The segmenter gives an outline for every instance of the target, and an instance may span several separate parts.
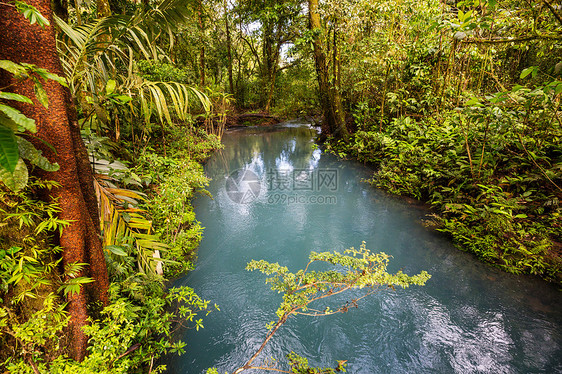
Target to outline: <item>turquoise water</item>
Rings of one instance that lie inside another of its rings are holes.
[[[263,259],[284,265],[294,272],[305,266],[310,251],[342,250],[365,242],[371,251],[382,251],[393,256],[389,269],[413,274],[425,269],[433,276],[426,286],[380,292],[364,300],[359,307],[345,314],[316,318],[299,316],[287,322],[262,353],[261,361],[283,369],[283,357],[292,350],[306,357],[313,365],[335,366],[335,360],[347,359],[349,373],[562,373],[562,294],[555,287],[538,280],[506,274],[480,263],[471,255],[458,250],[444,237],[423,227],[422,222],[428,212],[413,203],[386,194],[360,181],[372,174],[369,169],[354,162],[340,161],[314,147],[315,129],[294,123],[282,127],[245,129],[229,132],[223,137],[225,149],[212,157],[206,166],[207,175],[212,179],[209,189],[214,198],[200,197],[195,202],[197,217],[206,229],[194,270],[175,284],[192,286],[197,293],[221,307],[204,319],[204,330],[186,330],[181,339],[188,343],[186,355],[166,358],[170,373],[203,373],[207,367],[217,367],[220,373],[231,372],[246,361],[260,345],[266,333],[265,325],[273,319],[281,297],[269,289],[260,273],[248,273],[243,267],[252,259]]]

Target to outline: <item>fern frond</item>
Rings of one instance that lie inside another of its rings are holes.
[[[149,274],[162,274],[159,253],[168,249],[168,245],[162,242],[159,236],[153,233],[152,222],[143,215],[145,211],[136,207],[130,208],[125,206],[130,204],[136,205],[137,200],[144,199],[143,194],[138,191],[114,187],[109,185],[110,178],[106,175],[95,175],[94,184],[100,210],[100,226],[102,231],[104,247],[127,245],[135,249],[139,270]],[[155,255],[158,250],[157,258]]]

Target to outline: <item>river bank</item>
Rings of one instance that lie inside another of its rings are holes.
[[[286,354],[292,350],[307,357],[312,365],[331,366],[337,360],[348,360],[348,373],[380,373],[437,371],[442,372],[477,372],[482,367],[495,372],[557,371],[562,369],[559,358],[562,342],[558,338],[562,321],[559,293],[555,287],[540,280],[506,273],[477,261],[472,255],[456,250],[442,234],[429,230],[420,223],[426,211],[361,181],[372,175],[372,170],[357,162],[339,159],[317,148],[313,140],[318,131],[304,124],[292,123],[288,126],[254,127],[227,132],[223,139],[225,148],[212,156],[206,164],[205,173],[211,180],[208,189],[214,199],[202,195],[194,201],[195,212],[205,231],[199,250],[195,269],[173,284],[194,287],[202,297],[220,305],[220,311],[206,317],[203,331],[184,331],[182,340],[188,342],[186,354],[166,361],[171,374],[202,373],[209,367],[216,367],[219,372],[231,371],[246,361],[267,333],[266,324],[274,319],[280,300],[278,294],[271,291],[260,274],[246,272],[244,268],[249,261],[262,259],[288,267],[292,271],[303,268],[311,251],[343,250],[351,246],[360,247],[362,239],[373,252],[383,251],[392,257],[389,271],[403,270],[407,275],[426,270],[433,276],[424,288],[414,287],[394,292],[384,290],[361,302],[347,313],[324,318],[300,317],[290,320],[262,354],[272,359],[261,362],[282,369]],[[238,189],[228,183],[228,179],[246,176],[246,188]],[[300,184],[306,180],[304,170],[312,177],[313,185]],[[259,191],[251,188],[250,181],[259,181]],[[338,177],[335,185],[329,184],[329,176]]]
[[[416,198],[430,204],[434,213],[428,224],[449,235],[461,250],[472,253],[485,262],[508,272],[519,274],[531,274],[562,285],[562,227],[560,202],[562,191],[549,175],[558,175],[560,146],[551,144],[551,148],[533,149],[533,158],[529,153],[534,140],[525,140],[507,127],[499,127],[492,135],[485,124],[469,128],[476,144],[467,143],[466,128],[451,119],[455,112],[419,120],[407,117],[395,119],[382,130],[358,130],[345,142],[332,139],[326,147],[341,158],[352,158],[375,165],[377,169],[369,179],[372,185],[398,195]]]

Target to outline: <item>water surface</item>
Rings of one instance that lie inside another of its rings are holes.
[[[305,266],[310,251],[331,251],[360,246],[363,240],[371,251],[382,251],[393,256],[389,269],[414,274],[426,269],[433,276],[426,286],[380,292],[363,301],[358,308],[345,314],[315,318],[299,316],[286,323],[262,353],[261,362],[283,368],[283,357],[292,350],[306,357],[313,365],[335,366],[335,360],[347,359],[349,373],[562,373],[562,301],[560,292],[553,286],[535,279],[510,275],[478,262],[472,255],[459,251],[445,237],[422,226],[427,211],[360,182],[373,171],[355,162],[337,160],[334,156],[323,153],[314,146],[315,130],[306,125],[288,124],[284,127],[243,129],[227,133],[223,139],[226,148],[212,157],[206,166],[207,175],[212,179],[209,189],[214,198],[200,197],[195,202],[197,217],[205,228],[195,270],[176,282],[194,288],[199,295],[220,305],[220,309],[204,319],[204,329],[196,332],[189,329],[181,339],[188,343],[186,355],[168,358],[169,373],[203,373],[209,366],[230,372],[244,363],[260,345],[266,333],[265,325],[273,319],[281,297],[269,289],[260,273],[245,272],[244,267],[251,259],[263,259],[285,265],[293,272]]]

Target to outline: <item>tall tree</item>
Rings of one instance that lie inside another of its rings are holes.
[[[99,236],[98,212],[93,183],[93,177],[85,147],[80,135],[76,112],[68,90],[55,81],[46,81],[43,85],[47,94],[49,105],[46,109],[34,98],[34,104],[18,103],[17,108],[27,116],[36,120],[37,126],[37,137],[31,141],[52,162],[57,162],[60,166],[59,172],[41,173],[40,176],[58,182],[59,187],[45,193],[45,199],[58,201],[60,208],[59,218],[71,222],[56,241],[63,249],[62,255],[65,268],[76,263],[88,263],[79,276],[91,277],[94,281],[86,286],[84,291],[68,295],[68,311],[71,317],[69,328],[69,349],[72,357],[80,361],[86,354],[87,337],[81,329],[87,322],[89,311],[88,307],[91,302],[108,303],[108,280],[107,269]],[[36,24],[31,24],[10,4],[0,3],[0,58],[16,62],[32,64],[56,74],[63,75],[63,71],[56,49],[55,34],[50,0],[28,0],[28,4],[34,6],[50,21],[51,25],[42,28]],[[0,86],[19,94],[32,98],[34,94],[34,86],[31,80],[18,80],[5,72],[0,72]]]
[[[229,93],[232,94],[234,93],[233,78],[233,73],[232,50],[232,45],[230,33],[228,6],[227,0],[224,0],[224,12],[225,30],[226,34],[227,54],[228,63],[227,67],[228,73],[229,89]]]
[[[202,89],[205,85],[206,79],[206,69],[205,46],[205,37],[204,39],[205,31],[205,27],[204,16],[205,18],[204,9],[204,5],[202,0],[199,0],[197,4],[197,15],[199,28],[199,32],[201,36],[199,55],[200,86]]]
[[[348,132],[345,122],[345,113],[343,109],[341,94],[338,86],[339,78],[339,59],[337,53],[337,45],[336,24],[333,28],[332,63],[332,69],[330,69],[328,58],[328,46],[330,41],[323,29],[318,7],[318,0],[308,0],[310,29],[313,35],[313,52],[317,75],[321,105],[324,116],[324,134],[331,134],[338,138],[347,138]]]
[[[301,3],[296,0],[272,0],[258,1],[252,0],[245,2],[239,2],[237,9],[246,25],[247,32],[240,31],[239,37],[248,45],[258,67],[258,74],[260,83],[259,96],[259,105],[268,112],[272,104],[276,83],[276,79],[279,72],[283,46],[295,39],[298,33],[300,15],[301,11]]]

